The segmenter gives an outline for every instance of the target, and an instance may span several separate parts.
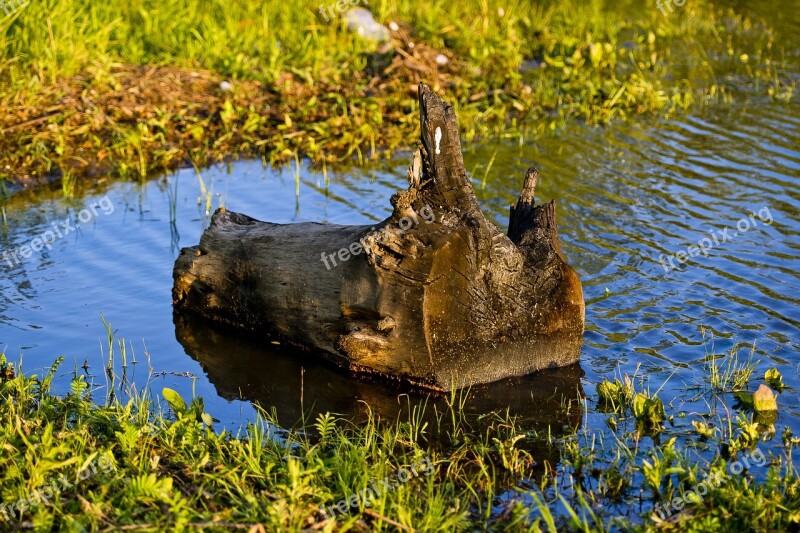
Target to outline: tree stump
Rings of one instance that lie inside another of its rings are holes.
[[[518,203],[511,210],[507,237],[483,216],[464,167],[455,112],[425,85],[420,83],[421,142],[408,173],[409,189],[392,195],[393,214],[379,224],[350,226],[314,223],[278,224],[264,222],[219,208],[197,247],[183,248],[174,268],[173,300],[175,307],[268,339],[274,337],[319,354],[356,374],[367,373],[444,391],[577,362],[582,342],[585,315],[581,281],[562,254],[557,231],[555,203],[534,206],[534,195],[539,176],[534,168],[527,171]]]

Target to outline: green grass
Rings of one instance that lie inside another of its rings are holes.
[[[503,135],[528,139],[576,120],[597,124],[644,115],[670,115],[694,106],[756,96],[792,99],[794,86],[769,28],[701,2],[689,2],[669,17],[634,3],[535,6],[522,1],[499,5],[477,0],[443,3],[391,0],[369,2],[381,22],[397,21],[404,29],[391,54],[316,16],[317,3],[250,3],[189,0],[183,3],[60,0],[27,2],[0,24],[0,188],[54,174],[63,177],[59,194],[75,196],[87,185],[80,178],[107,174],[138,177],[186,163],[196,166],[241,155],[297,164],[303,155],[323,164],[350,158],[376,157],[413,142],[418,110],[410,89],[419,79],[437,86],[456,107],[464,137]],[[797,530],[800,525],[800,485],[792,458],[800,438],[775,427],[775,417],[754,411],[745,400],[761,381],[780,391],[780,376],[755,376],[751,362],[709,355],[698,397],[708,408],[698,413],[677,412],[634,375],[600,383],[585,410],[606,417],[608,429],[536,433],[503,414],[486,413],[478,421],[466,415],[456,394],[443,414],[416,407],[406,419],[384,420],[374,416],[360,424],[332,415],[321,415],[309,432],[281,429],[269,412],[238,432],[221,431],[200,398],[182,399],[166,388],[160,397],[130,389],[124,369],[136,356],[107,324],[107,385],[102,399],[75,370],[69,394],[57,395],[50,389],[58,366],[40,377],[0,360],[0,496],[4,505],[29,500],[62,475],[72,485],[47,501],[16,512],[1,527],[53,530],[231,530],[481,530]],[[353,507],[333,519],[319,511],[423,461],[434,469],[380,493],[369,508]],[[764,463],[736,474],[731,469],[767,446]],[[686,496],[684,509],[662,517],[653,508]],[[717,473],[721,481],[698,500],[692,489]],[[214,188],[199,177],[203,191],[203,213],[211,208]],[[533,59],[542,67],[521,73],[518,66]],[[447,68],[434,68],[439,52],[450,58]],[[223,79],[233,84],[229,92],[219,88]]]
[[[737,98],[737,92],[791,99],[795,82],[787,72],[771,29],[704,2],[691,2],[668,16],[634,2],[607,4],[598,0],[536,4],[515,0],[501,6],[481,0],[438,3],[415,0],[374,0],[368,4],[380,22],[396,21],[401,27],[389,51],[346,30],[339,21],[325,22],[316,2],[234,2],[189,0],[185,2],[31,0],[0,20],[0,108],[8,111],[0,119],[0,180],[31,181],[52,174],[70,176],[108,174],[139,176],[185,164],[202,165],[231,157],[257,156],[269,161],[287,161],[301,154],[317,162],[376,157],[413,142],[417,119],[413,87],[421,80],[432,85],[456,105],[463,134],[468,138],[487,135],[525,136],[558,128],[572,119],[597,124],[644,114],[667,115],[695,105]],[[447,66],[436,65],[438,53],[450,58]],[[219,87],[223,80],[233,84],[228,92]],[[521,72],[522,63],[539,67]]]
[[[280,429],[267,413],[235,434],[219,430],[199,397],[188,402],[169,389],[163,389],[163,399],[131,390],[96,404],[85,378],[76,372],[67,395],[57,396],[49,390],[61,360],[44,376],[26,375],[2,358],[0,375],[0,496],[9,513],[4,526],[52,530],[202,530],[297,531],[308,528],[331,531],[399,530],[441,531],[494,529],[516,531],[673,529],[683,531],[796,530],[800,522],[800,483],[791,456],[800,439],[784,431],[779,455],[760,451],[764,434],[753,428],[748,413],[735,414],[735,429],[684,434],[649,440],[634,416],[616,412],[612,431],[573,431],[562,437],[525,431],[506,415],[486,413],[479,421],[463,414],[463,395],[451,394],[449,411],[426,416],[424,404],[413,408],[405,418],[385,421],[374,416],[359,424],[328,414],[320,415],[309,431]],[[353,494],[365,494],[371,504],[367,507],[351,500]],[[342,500],[345,513],[330,510]],[[45,489],[55,481],[57,489],[50,496]],[[386,478],[396,486],[387,488],[379,482]]]

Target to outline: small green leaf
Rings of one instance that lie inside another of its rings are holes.
[[[619,385],[606,380],[601,383],[597,385],[597,391],[600,401],[616,402],[618,401]]]
[[[182,397],[177,392],[172,389],[166,387],[162,389],[162,395],[168,403],[173,411],[177,414],[182,414],[186,412],[187,408],[186,404]]]
[[[782,376],[777,368],[769,368],[765,373],[765,380],[769,386],[780,391],[785,387],[782,380]]]
[[[88,384],[86,383],[83,375],[81,375],[71,381],[70,386],[70,392],[73,396],[77,397],[81,397],[88,388]]]
[[[713,436],[713,429],[709,427],[706,423],[698,421],[692,421],[692,424],[697,432],[704,438],[709,438]]]
[[[206,425],[211,426],[213,425],[213,417],[208,413],[203,412],[201,416],[202,420]]]
[[[666,413],[662,401],[656,397],[650,398],[643,394],[637,393],[633,402],[633,409],[634,415],[638,420],[655,425],[666,419]]]
[[[741,403],[743,408],[753,408],[753,396],[745,391],[738,391],[734,393],[734,397]]]

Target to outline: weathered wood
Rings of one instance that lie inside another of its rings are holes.
[[[421,144],[409,171],[409,188],[392,196],[393,215],[375,226],[350,226],[310,223],[284,225],[267,223],[221,209],[216,212],[198,247],[184,249],[175,264],[173,296],[175,306],[232,326],[268,336],[273,335],[319,353],[353,372],[377,373],[423,386],[443,390],[525,374],[547,367],[568,365],[578,360],[584,326],[584,302],[579,277],[564,259],[558,237],[554,202],[536,207],[533,199],[539,174],[529,169],[518,204],[511,209],[508,237],[483,216],[464,167],[454,109],[420,83]]]

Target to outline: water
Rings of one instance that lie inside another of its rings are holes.
[[[751,381],[752,391],[768,368],[777,367],[789,388],[780,395],[777,428],[787,425],[800,434],[800,149],[800,105],[752,97],[730,106],[710,106],[673,120],[652,120],[597,129],[575,124],[550,137],[524,141],[465,145],[465,161],[485,213],[503,228],[527,167],[536,164],[542,175],[537,200],[557,199],[561,239],[566,255],[582,277],[587,305],[585,344],[579,366],[472,388],[466,408],[476,414],[507,407],[530,427],[561,426],[603,428],[607,417],[588,402],[572,401],[585,394],[593,398],[595,385],[605,378],[636,375],[670,405],[668,412],[710,412],[700,394],[708,374],[704,366],[708,354],[735,354],[758,365]],[[125,379],[138,389],[172,387],[187,397],[198,393],[221,426],[237,428],[255,416],[253,402],[275,411],[281,423],[288,426],[326,409],[358,418],[369,408],[391,418],[425,397],[387,385],[355,382],[310,356],[291,352],[279,346],[264,346],[184,317],[174,317],[171,305],[172,266],[180,246],[196,245],[209,218],[207,203],[278,223],[309,221],[356,224],[381,220],[390,213],[389,196],[404,187],[408,153],[386,164],[327,173],[330,181],[306,166],[265,169],[259,162],[243,161],[202,171],[184,170],[142,183],[99,183],[68,201],[59,190],[17,193],[4,203],[5,229],[0,236],[0,252],[18,250],[46,231],[61,231],[66,218],[81,226],[28,258],[0,262],[0,348],[10,360],[22,359],[26,372],[44,372],[58,355],[66,357],[54,386],[63,393],[73,375],[86,373],[100,402],[106,393],[107,336],[100,314],[125,341],[128,360]],[[707,237],[707,252],[672,270],[668,258]],[[797,36],[797,19],[782,21]],[[496,151],[495,162],[484,178],[485,164]],[[797,65],[798,49],[788,48]],[[123,372],[117,346],[117,371]],[[682,421],[672,430],[681,433]]]

